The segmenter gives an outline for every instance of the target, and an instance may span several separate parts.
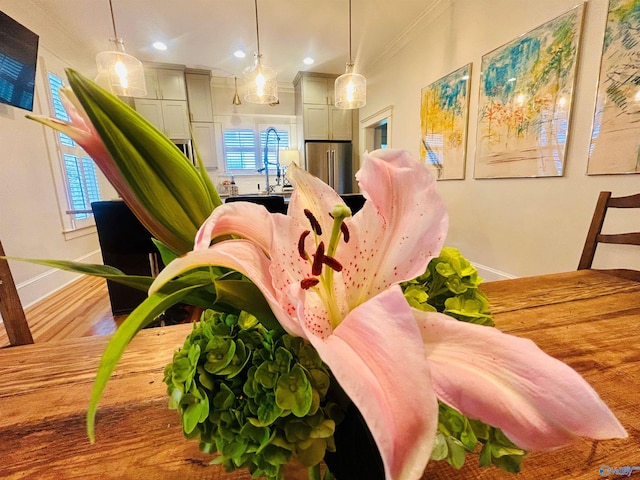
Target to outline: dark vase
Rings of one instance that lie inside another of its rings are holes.
[[[325,461],[329,469],[335,476],[337,480],[385,480],[383,463],[376,444],[362,416],[354,404],[350,403],[346,410],[344,419],[337,427],[334,435],[336,447],[336,452],[326,452]]]

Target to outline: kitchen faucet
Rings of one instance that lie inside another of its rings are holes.
[[[263,161],[264,167],[256,171],[260,172],[265,171],[266,188],[265,190],[268,195],[272,188],[269,184],[269,165],[276,165],[276,185],[280,185],[281,173],[281,169],[279,159],[279,149],[280,137],[274,127],[269,127],[266,131],[264,151]],[[272,133],[276,136],[277,147],[276,145],[276,162],[269,162],[268,157],[268,150],[269,134]]]

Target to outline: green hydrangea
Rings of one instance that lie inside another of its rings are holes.
[[[425,273],[415,279],[401,284],[405,297],[412,307],[426,311],[435,311],[447,314],[459,320],[484,325],[493,326],[487,298],[478,288],[482,280],[473,266],[457,249],[450,247],[444,247],[439,257],[434,258],[429,264]]]
[[[269,331],[254,317],[245,312],[230,314],[207,310],[185,341],[183,348],[174,354],[173,362],[165,367],[164,378],[170,398],[170,406],[180,413],[185,436],[199,440],[200,450],[209,453],[220,453],[212,462],[223,464],[227,471],[246,467],[254,477],[264,477],[275,480],[283,478],[283,465],[294,457],[308,468],[318,465],[327,451],[336,451],[333,436],[336,424],[341,419],[342,411],[326,399],[330,384],[329,371],[313,348],[302,340],[277,331]]]

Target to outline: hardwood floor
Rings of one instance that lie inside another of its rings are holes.
[[[25,310],[25,314],[35,343],[70,338],[98,335],[108,335],[113,333],[126,316],[120,315],[115,318],[112,313],[106,284],[106,280],[97,277],[85,276]],[[9,345],[4,325],[0,324],[0,348]]]

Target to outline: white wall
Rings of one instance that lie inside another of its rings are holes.
[[[26,111],[0,104],[0,237],[6,254],[10,256],[75,260],[101,263],[101,258],[94,228],[74,238],[65,238],[53,175],[60,175],[59,161],[56,155],[53,133],[39,124],[25,118]],[[74,43],[61,31],[47,21],[47,14],[27,0],[15,1],[0,0],[1,10],[40,36],[38,70],[36,76],[36,88],[33,114],[50,115],[42,65],[69,66],[91,75],[95,75],[94,52],[83,51],[82,46]],[[10,266],[23,306],[27,306],[35,301],[76,278],[76,275],[25,263],[11,261]],[[113,190],[102,180],[101,186],[106,195],[113,195]]]
[[[393,125],[390,140],[392,147],[408,149],[418,158],[420,133],[420,94],[423,87],[465,64],[473,62],[466,171],[465,181],[440,181],[438,187],[449,208],[451,224],[447,243],[458,248],[477,265],[487,279],[575,270],[599,191],[610,190],[616,196],[640,192],[640,175],[585,176],[607,8],[607,0],[590,0],[586,7],[565,170],[562,178],[500,179],[473,180],[479,79],[481,56],[576,6],[576,0],[438,0],[428,14],[419,19],[407,35],[389,47],[375,64],[366,66],[368,104],[360,112],[360,118],[365,119],[389,105],[393,105]],[[594,267],[603,266],[614,257],[620,262],[614,266],[640,269],[640,254],[605,245],[596,256]],[[635,228],[640,228],[640,219],[635,219]]]

